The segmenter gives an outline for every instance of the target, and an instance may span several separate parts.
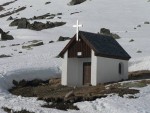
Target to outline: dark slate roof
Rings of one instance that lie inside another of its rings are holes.
[[[96,56],[100,56],[105,57],[118,59],[129,60],[131,58],[129,54],[125,51],[115,39],[110,36],[109,36],[98,34],[97,34],[83,31],[79,31],[79,37],[83,39],[95,53]],[[68,44],[60,54],[64,54],[69,46],[70,45],[71,45],[71,42],[73,39],[70,42],[70,44]]]

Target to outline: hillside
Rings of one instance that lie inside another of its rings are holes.
[[[0,41],[0,96],[0,106],[4,106],[3,102],[11,98],[10,101],[14,102],[16,99],[24,104],[26,100],[30,103],[31,100],[35,105],[36,99],[27,99],[10,95],[6,90],[12,87],[12,80],[14,79],[19,81],[23,79],[30,80],[37,78],[41,79],[46,80],[52,77],[60,77],[61,71],[61,58],[57,58],[57,55],[68,42],[68,40],[64,41],[58,41],[60,36],[67,37],[72,37],[76,33],[76,29],[72,27],[76,22],[77,18],[83,26],[80,30],[87,31],[96,33],[100,32],[100,28],[105,28],[110,29],[111,32],[118,34],[121,38],[117,40],[131,56],[132,58],[129,62],[129,71],[150,70],[150,31],[149,33],[150,25],[150,2],[147,0],[114,0],[116,1],[108,0],[87,0],[81,4],[75,5],[69,5],[70,0],[4,0],[0,0],[0,27],[3,31],[7,32],[14,37],[14,40]],[[47,21],[51,23],[60,22],[67,22],[64,25],[41,30],[39,31],[28,29],[17,29],[17,26],[9,26],[13,20],[7,20],[10,16],[14,19],[27,18],[31,25],[37,22],[47,23]],[[33,107],[40,109],[39,105],[44,102],[39,102]],[[39,46],[33,46],[33,44],[42,42],[44,43]],[[4,104],[9,106],[9,101]],[[40,17],[44,15],[49,15],[46,17]],[[109,97],[112,104],[114,103],[111,101],[112,97]],[[101,102],[99,102],[100,106],[102,107]],[[13,107],[12,103],[9,107]],[[3,113],[3,110],[0,110],[1,113]],[[121,101],[125,101],[122,98]],[[91,104],[97,104],[95,102]],[[17,106],[20,103],[16,103]],[[15,108],[20,110],[21,108]],[[104,99],[103,101],[108,101]],[[90,105],[89,103],[86,104]]]

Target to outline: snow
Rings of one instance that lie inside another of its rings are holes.
[[[23,79],[30,80],[37,78],[45,80],[54,77],[60,77],[61,71],[61,58],[55,58],[68,42],[69,41],[57,42],[59,36],[63,36],[72,37],[75,33],[75,28],[71,27],[76,23],[77,18],[84,27],[79,29],[83,30],[97,33],[101,30],[99,29],[104,27],[109,29],[113,32],[119,34],[122,38],[117,40],[131,56],[132,58],[129,62],[129,71],[146,70],[150,70],[150,49],[149,45],[150,39],[150,31],[149,33],[150,25],[148,24],[144,24],[145,21],[150,21],[150,3],[146,0],[114,0],[116,1],[108,0],[88,0],[80,5],[72,6],[67,5],[71,0],[63,0],[63,2],[59,0],[51,0],[51,3],[47,5],[44,4],[50,0],[17,0],[17,1],[9,5],[4,7],[7,11],[1,11],[0,14],[2,14],[8,11],[12,11],[16,8],[26,6],[27,8],[19,13],[19,15],[15,14],[12,15],[13,18],[17,17],[19,18],[23,17],[30,18],[34,16],[42,15],[48,13],[53,14],[62,13],[62,15],[57,16],[53,19],[49,20],[37,20],[43,22],[50,21],[54,22],[59,21],[67,22],[67,24],[63,26],[44,30],[40,31],[36,31],[24,29],[18,29],[15,27],[9,27],[10,21],[6,21],[8,17],[0,18],[0,27],[5,31],[10,31],[10,34],[14,36],[15,40],[9,41],[0,41],[0,46],[7,46],[0,49],[0,54],[12,55],[12,57],[6,58],[0,58],[0,107],[5,106],[11,108],[15,110],[25,109],[39,113],[48,113],[52,112],[59,113],[64,113],[68,112],[73,113],[100,113],[98,112],[107,113],[125,113],[129,112],[136,113],[149,113],[150,110],[148,105],[150,104],[148,100],[150,99],[150,86],[145,87],[140,89],[139,98],[135,99],[130,99],[118,97],[117,95],[110,96],[90,102],[85,102],[77,103],[77,106],[82,110],[78,111],[71,110],[67,111],[62,111],[53,109],[49,109],[40,107],[40,105],[45,103],[42,101],[37,101],[36,98],[26,98],[18,96],[11,95],[7,90],[13,86],[12,81],[14,79],[19,81]],[[44,43],[44,45],[38,47],[34,47],[30,50],[24,49],[22,47],[23,43],[28,44],[28,42],[33,40],[42,40]],[[11,1],[14,0],[0,0],[0,4]],[[13,44],[21,44],[18,46],[10,46]],[[81,12],[71,15],[70,14],[74,12]],[[128,42],[133,38],[134,42]],[[55,43],[49,43],[52,39]],[[142,51],[142,53],[137,53],[137,51]],[[1,108],[0,113],[4,112]],[[137,25],[141,25],[141,27],[137,27]],[[57,18],[62,16],[62,19]],[[33,21],[29,21],[32,23]]]

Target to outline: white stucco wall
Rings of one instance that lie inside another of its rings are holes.
[[[62,85],[67,85],[67,72],[68,68],[67,70],[68,65],[68,61],[67,63],[68,57],[68,50],[64,55],[64,57],[62,63],[62,69],[61,82]]]
[[[95,55],[93,50],[92,49],[92,53],[91,66],[91,84],[93,85],[97,85],[97,57]]]
[[[62,68],[62,75],[61,79],[62,77],[61,81],[62,85],[75,86],[82,86],[83,84],[83,63],[86,62],[91,62],[91,58],[68,58],[68,53],[66,52],[64,56]]]
[[[109,58],[99,57],[95,56],[94,51],[92,51],[92,59],[90,58],[68,58],[68,53],[67,51],[64,55],[62,69],[62,74],[61,81],[62,85],[75,86],[82,86],[83,84],[83,63],[86,62],[91,62],[91,84],[95,86],[96,85],[99,83],[103,83],[110,82],[118,81],[123,79],[127,79],[128,77],[128,61],[124,60],[115,59]],[[122,74],[119,74],[119,63],[121,63],[123,65],[122,70]]]
[[[82,86],[83,84],[83,63],[86,62],[90,62],[91,59],[89,58],[69,58],[68,61],[68,74],[67,72],[68,76],[67,85],[72,86]]]
[[[110,58],[99,57],[95,58],[97,59],[97,83],[95,84],[102,83],[111,82],[118,81],[123,79],[127,79],[128,77],[128,61],[124,60],[114,59]],[[119,63],[123,64],[122,65],[122,72],[123,73],[119,74]],[[93,85],[95,85],[94,83]]]

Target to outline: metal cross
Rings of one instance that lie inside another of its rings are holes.
[[[78,32],[79,34],[79,27],[83,27],[83,25],[78,23],[80,22],[77,20],[77,24],[72,26],[78,28],[76,30],[77,34],[76,32],[76,38],[78,42],[79,37]]]

